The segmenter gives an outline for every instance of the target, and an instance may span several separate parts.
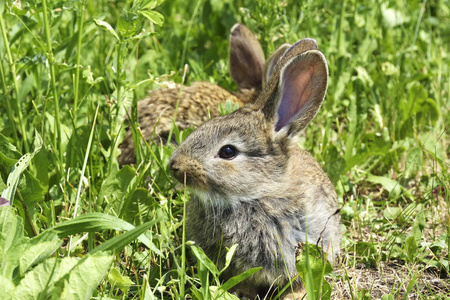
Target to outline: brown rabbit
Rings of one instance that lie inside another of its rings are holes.
[[[279,56],[273,55],[265,66],[264,54],[258,40],[248,28],[241,24],[236,24],[231,28],[230,39],[230,52],[229,56],[230,66],[230,72],[239,89],[239,93],[231,93],[217,85],[206,82],[197,82],[190,86],[184,86],[178,85],[174,88],[167,88],[156,90],[147,98],[138,102],[139,122],[141,130],[145,139],[150,139],[154,134],[163,141],[167,141],[171,126],[178,99],[179,103],[175,123],[181,131],[190,127],[197,127],[211,117],[219,116],[218,103],[224,103],[227,99],[242,106],[255,100],[261,91],[263,78],[269,78],[271,69],[270,65],[275,63]],[[119,163],[123,165],[135,162],[134,142],[132,136],[132,130],[128,129],[124,140],[120,147],[122,153],[119,157]]]
[[[295,137],[310,123],[320,108],[326,93],[328,77],[328,70],[326,60],[313,39],[302,39],[282,54],[267,84],[256,101],[228,115],[212,119],[203,124],[184,140],[168,162],[176,179],[191,188],[196,196],[187,203],[186,227],[188,239],[195,241],[213,261],[218,260],[222,268],[225,260],[225,248],[239,244],[230,265],[223,273],[223,279],[227,280],[253,267],[263,268],[233,288],[238,296],[250,298],[271,298],[293,278],[297,276],[296,263],[296,246],[305,241],[319,244],[332,262],[339,250],[340,240],[340,218],[335,189],[318,162],[307,152],[298,148]],[[298,276],[292,283],[293,293],[289,287],[281,298],[288,299],[300,299],[305,293],[301,280]]]

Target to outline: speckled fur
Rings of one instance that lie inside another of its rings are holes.
[[[340,237],[340,219],[334,187],[316,160],[307,152],[298,148],[294,139],[314,117],[320,107],[326,92],[328,72],[325,57],[318,51],[314,40],[304,39],[292,46],[281,58],[262,93],[254,103],[238,110],[231,114],[213,119],[203,124],[188,137],[173,154],[169,163],[175,177],[182,183],[186,175],[187,184],[197,195],[188,202],[186,221],[188,238],[204,249],[205,253],[215,261],[220,252],[219,263],[223,266],[226,252],[224,248],[239,244],[229,268],[222,274],[224,281],[253,267],[264,267],[232,290],[237,294],[250,299],[270,297],[297,275],[295,264],[296,246],[301,242],[319,243],[327,253],[331,262],[339,251]],[[287,98],[302,99],[307,98],[288,121],[282,123],[279,108]],[[299,278],[293,282],[294,294],[286,292],[283,299],[299,299],[304,293],[303,284]],[[221,159],[218,152],[225,145],[233,145],[239,152],[233,159]],[[296,90],[298,84],[303,87]]]
[[[229,100],[242,106],[255,100],[261,91],[263,78],[270,76],[264,68],[264,54],[258,41],[251,31],[242,24],[236,24],[230,31],[230,72],[239,89],[238,93],[232,93],[214,84],[206,82],[197,82],[189,86],[178,85],[174,88],[165,88],[154,91],[145,99],[138,102],[139,124],[144,137],[147,141],[154,136],[158,140],[166,142],[172,125],[172,121],[178,100],[179,102],[175,123],[180,131],[192,127],[197,127],[212,117],[219,116],[218,105]],[[121,165],[135,163],[135,155],[132,131],[128,128],[124,141],[119,147],[122,152],[118,159]]]

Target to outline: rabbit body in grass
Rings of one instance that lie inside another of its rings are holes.
[[[219,264],[224,265],[226,248],[239,244],[231,264],[223,274],[223,280],[229,279],[255,266],[263,269],[233,288],[236,294],[250,299],[271,297],[297,275],[296,263],[296,247],[302,242],[318,243],[327,254],[331,262],[339,250],[340,238],[340,218],[335,189],[318,162],[307,152],[298,148],[296,138],[314,117],[322,104],[327,89],[328,71],[326,60],[313,39],[303,39],[289,48],[276,65],[270,79],[258,98],[252,103],[228,115],[209,120],[188,136],[171,157],[169,165],[175,177],[192,189],[196,196],[188,202],[186,221],[188,239],[195,241],[214,262],[220,252]],[[283,296],[286,299],[300,299],[304,294],[302,280],[298,277],[292,284],[294,294],[289,287]]]
[[[229,100],[242,106],[255,100],[261,91],[263,78],[270,76],[265,73],[265,58],[260,43],[250,30],[242,24],[236,24],[231,28],[230,39],[230,52],[229,57],[231,74],[239,89],[238,93],[232,93],[217,85],[206,82],[197,82],[189,86],[177,85],[173,88],[165,88],[154,91],[149,97],[138,102],[139,126],[145,139],[148,140],[154,136],[159,140],[167,141],[172,126],[175,110],[178,102],[178,108],[175,123],[179,130],[183,130],[193,127],[197,127],[212,117],[219,116],[219,104]],[[121,165],[133,163],[136,161],[132,132],[129,128],[123,142],[120,146],[122,153],[118,158]]]

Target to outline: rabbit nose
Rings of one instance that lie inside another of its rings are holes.
[[[175,174],[180,170],[179,164],[177,164],[175,160],[172,157],[169,162],[169,167],[171,171]]]

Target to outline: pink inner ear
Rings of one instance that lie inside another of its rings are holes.
[[[315,65],[311,64],[299,66],[294,65],[284,71],[283,78],[282,77],[283,84],[281,94],[282,92],[282,97],[278,112],[278,121],[276,127],[276,131],[278,131],[289,123],[292,118],[304,109],[309,102],[313,93],[313,86],[312,81],[315,70]]]

